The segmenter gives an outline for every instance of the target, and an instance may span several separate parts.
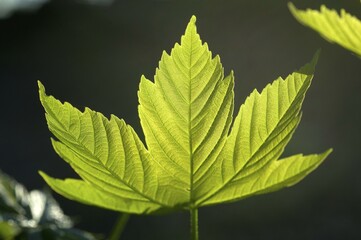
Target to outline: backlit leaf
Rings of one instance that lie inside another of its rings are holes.
[[[122,120],[113,115],[108,119],[101,114],[87,108],[81,112],[67,102],[63,103],[53,97],[46,94],[43,85],[39,82],[40,99],[45,109],[49,128],[57,140],[52,140],[55,151],[75,169],[81,179],[54,179],[44,173],[40,173],[54,190],[70,199],[114,210],[138,214],[183,209],[192,209],[207,205],[238,200],[253,195],[273,191],[297,183],[320,164],[331,151],[304,156],[300,154],[280,159],[280,157],[301,119],[301,106],[312,79],[314,70],[319,54],[317,53],[311,62],[284,79],[280,78],[269,84],[260,94],[256,89],[241,107],[233,123],[234,79],[233,71],[225,77],[219,56],[213,57],[206,43],[202,42],[196,28],[196,18],[192,17],[180,42],[175,45],[170,54],[163,52],[153,81],[142,75],[138,93],[140,122],[145,136],[145,145],[138,137],[134,130]]]
[[[326,6],[322,5],[320,11],[310,9],[304,10],[299,10],[291,3],[289,3],[289,8],[291,12],[298,21],[303,24],[311,28],[319,33],[326,39],[331,42],[336,43],[360,56],[361,56],[361,21],[348,13],[342,8],[339,15],[335,10],[329,9]]]

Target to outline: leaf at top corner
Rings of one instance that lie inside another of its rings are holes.
[[[361,57],[361,21],[348,13],[343,9],[341,10],[340,15],[334,10],[329,9],[323,5],[321,6],[320,11],[310,9],[304,10],[299,10],[291,3],[289,3],[289,8],[294,17],[301,23],[307,26],[321,34],[324,38],[331,42],[336,43],[349,50]]]
[[[312,78],[318,55],[317,53],[312,62],[284,79],[279,78],[259,93],[255,90],[241,107],[231,131],[234,95],[233,90],[234,81],[232,72],[226,78],[218,56],[213,57],[206,43],[202,43],[196,29],[196,18],[192,17],[181,40],[180,44],[176,43],[170,54],[163,53],[153,81],[149,80],[142,76],[138,94],[139,100],[138,110],[145,137],[146,146],[141,142],[132,128],[123,121],[112,115],[109,120],[101,114],[87,108],[82,113],[67,102],[63,103],[51,96],[46,95],[44,87],[39,83],[41,101],[46,111],[47,122],[50,130],[58,140],[52,140],[56,152],[75,169],[82,179],[54,179],[42,173],[43,177],[54,190],[70,199],[114,210],[140,214],[178,208],[189,209],[211,204],[237,200],[247,196],[275,190],[296,183],[319,165],[329,153],[305,156],[297,155],[278,160],[299,122],[301,105]]]

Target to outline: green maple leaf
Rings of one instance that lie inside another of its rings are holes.
[[[55,151],[80,175],[81,179],[55,179],[41,172],[44,179],[55,191],[68,198],[80,202],[127,213],[143,214],[180,209],[191,210],[208,205],[234,201],[254,195],[273,191],[295,184],[318,166],[332,150],[316,155],[298,155],[279,159],[301,119],[300,109],[306,92],[310,85],[318,55],[317,53],[311,62],[292,74],[285,79],[279,78],[269,85],[261,92],[253,91],[241,107],[231,129],[234,103],[234,79],[232,71],[226,78],[218,56],[213,58],[207,44],[202,42],[196,30],[196,18],[192,16],[180,44],[175,44],[170,56],[164,51],[153,82],[142,76],[139,89],[139,114],[145,137],[146,145],[142,143],[133,129],[122,120],[113,115],[108,119],[101,114],[87,108],[82,112],[67,102],[63,103],[51,96],[46,95],[43,85],[39,82],[41,104],[45,107],[47,122],[50,130],[58,140],[52,140]]]
[[[309,27],[319,33],[328,41],[336,43],[349,50],[361,57],[361,21],[348,13],[343,9],[341,9],[340,16],[335,10],[329,9],[323,5],[321,6],[320,11],[309,9],[305,11],[299,10],[291,3],[289,3],[289,8],[294,17],[301,23]]]

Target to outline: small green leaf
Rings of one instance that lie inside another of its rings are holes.
[[[55,179],[41,172],[46,182],[57,192],[70,199],[118,211],[139,214],[146,214],[177,209],[194,210],[202,206],[238,200],[253,195],[277,190],[295,184],[318,166],[332,150],[323,153],[304,156],[300,154],[293,156],[279,159],[301,119],[301,106],[312,79],[319,53],[316,54],[311,62],[284,79],[280,78],[269,84],[260,94],[256,89],[241,107],[232,126],[234,77],[232,71],[226,78],[218,55],[213,57],[206,43],[202,43],[195,24],[196,18],[192,17],[180,42],[175,45],[170,54],[163,53],[153,81],[142,76],[139,88],[139,114],[145,137],[146,145],[141,142],[133,129],[122,120],[112,115],[109,119],[98,113],[87,108],[81,112],[67,102],[63,103],[51,96],[46,95],[44,86],[39,81],[39,90],[41,102],[45,109],[49,129],[58,140],[52,140],[55,151],[75,169],[81,179]]]
[[[288,4],[289,8],[294,17],[301,23],[307,26],[321,34],[328,41],[336,43],[360,56],[361,56],[361,21],[348,13],[343,9],[341,9],[340,15],[334,10],[328,9],[326,6],[322,5],[320,11],[309,9],[305,11],[299,10],[291,3]]]

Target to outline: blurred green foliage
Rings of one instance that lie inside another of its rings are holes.
[[[73,228],[73,221],[67,216],[63,212],[55,200],[48,191],[33,190],[29,192],[24,186],[4,173],[0,172],[0,238],[8,240],[13,239],[17,239],[24,240],[28,239],[37,240],[73,239],[84,240],[95,240],[96,238],[90,233]]]

